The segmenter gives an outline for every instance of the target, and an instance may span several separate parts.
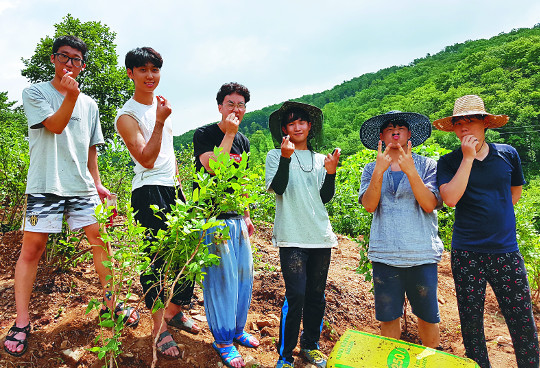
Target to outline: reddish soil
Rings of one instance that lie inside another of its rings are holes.
[[[93,346],[94,339],[99,333],[96,311],[84,315],[89,299],[101,297],[99,283],[91,262],[80,264],[67,273],[57,273],[42,260],[38,273],[31,304],[33,327],[28,351],[23,357],[15,358],[0,350],[0,367],[100,367],[104,364],[98,360],[96,354],[85,350]],[[321,339],[321,349],[328,354],[341,334],[349,328],[379,334],[378,323],[375,319],[373,296],[370,292],[371,284],[365,281],[355,270],[360,259],[356,243],[344,237],[339,237],[339,247],[334,250],[326,291],[327,301],[324,330]],[[270,245],[271,227],[261,225],[252,238],[252,244],[259,250],[255,253],[256,271],[252,303],[246,329],[261,339],[261,346],[257,349],[239,348],[245,359],[259,364],[254,367],[274,367],[278,356],[275,345],[278,335],[278,317],[284,296],[284,287],[279,266],[279,252]],[[439,269],[439,293],[441,316],[441,341],[445,352],[464,357],[453,282],[450,269],[449,254],[445,253]],[[19,254],[22,232],[10,232],[0,236],[0,338],[2,342],[15,316],[13,281],[14,267]],[[169,329],[183,352],[183,358],[178,360],[167,360],[159,358],[157,367],[221,367],[220,360],[209,344],[214,341],[205,322],[198,322],[203,331],[197,336],[173,329]],[[489,288],[485,308],[485,329],[492,366],[508,368],[517,367],[509,335],[493,294]],[[137,329],[127,329],[122,341],[123,353],[118,362],[119,367],[149,367],[152,360],[151,335],[151,321],[149,312],[141,307],[141,323]],[[407,310],[407,326],[402,335],[403,340],[419,343],[414,314]],[[198,318],[204,315],[201,290],[197,287],[191,314]],[[61,353],[65,349],[82,350],[82,357],[76,362]],[[270,326],[258,329],[255,322],[269,321]],[[536,323],[540,326],[540,311],[537,305],[535,311]],[[308,366],[299,357],[295,365],[300,368]],[[140,294],[140,288],[135,291]]]

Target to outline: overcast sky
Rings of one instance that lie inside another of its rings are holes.
[[[242,83],[250,89],[252,98],[247,107],[250,111],[304,95],[319,92],[363,74],[394,65],[405,65],[415,59],[439,52],[446,46],[474,39],[488,38],[515,28],[531,27],[540,22],[540,0],[493,0],[489,1],[461,0],[385,0],[342,0],[208,1],[204,0],[184,1],[118,1],[0,0],[0,50],[1,54],[0,91],[8,91],[10,100],[20,101],[22,89],[29,84],[20,74],[23,65],[20,59],[30,57],[41,37],[54,35],[54,25],[69,13],[82,21],[100,21],[117,34],[116,42],[120,66],[127,51],[138,46],[151,46],[161,53],[164,59],[161,82],[156,92],[171,100],[175,135],[219,119],[215,96],[221,84],[231,81]]]

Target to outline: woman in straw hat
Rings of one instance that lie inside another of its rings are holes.
[[[487,128],[499,128],[508,122],[508,116],[487,114],[482,98],[475,95],[467,95],[456,100],[452,116],[434,121],[434,126],[440,130],[454,132],[461,142],[461,148],[441,157],[438,163],[437,179],[441,195],[446,204],[456,208],[452,245],[451,260],[466,355],[474,360],[483,368],[490,367],[483,326],[483,316],[486,282],[490,283],[506,321],[512,339],[518,367],[539,367],[539,353],[538,336],[533,315],[530,291],[523,259],[519,251],[516,236],[516,226],[513,206],[518,202],[525,182],[518,153],[513,147],[505,144],[486,143],[485,132]]]
[[[294,368],[293,350],[297,345],[300,323],[303,318],[303,331],[301,337],[301,354],[311,363],[318,367],[326,367],[326,358],[319,350],[318,344],[325,307],[325,298],[324,293],[331,255],[331,248],[337,244],[324,204],[331,200],[334,194],[336,170],[341,150],[336,149],[333,154],[324,155],[313,152],[310,144],[320,139],[322,132],[322,111],[317,107],[301,103],[288,101],[278,110],[272,113],[269,120],[269,127],[273,137],[281,148],[269,151],[266,161],[266,190],[276,193],[276,209],[272,241],[274,245],[280,247],[280,262],[286,290],[281,316],[280,335],[278,349],[280,355],[276,368]]]

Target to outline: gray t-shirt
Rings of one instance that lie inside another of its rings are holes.
[[[380,201],[374,213],[370,234],[368,257],[372,261],[381,263],[396,267],[409,267],[431,263],[436,263],[440,261],[444,245],[438,236],[437,211],[428,214],[421,208],[414,195],[407,176],[403,175],[396,190],[394,190],[394,180],[390,166],[383,175]],[[424,157],[413,153],[413,160],[417,171],[424,183],[436,197],[438,202],[437,208],[442,207],[442,201],[436,183],[436,163],[433,159]],[[365,166],[362,174],[359,195],[359,201],[369,186],[375,165],[374,161]]]
[[[88,169],[88,153],[91,146],[104,143],[100,124],[98,107],[94,100],[88,96],[80,93],[68,124],[61,134],[52,133],[42,125],[43,121],[55,113],[60,107],[65,97],[55,89],[51,82],[42,82],[24,89],[22,97],[24,110],[28,120],[29,136],[30,165],[28,175],[26,193],[31,194],[49,193],[61,196],[83,196],[97,194],[94,181]]]
[[[167,118],[164,125],[161,142],[160,151],[154,163],[153,168],[149,169],[144,167],[130,154],[135,164],[134,171],[135,174],[132,181],[132,191],[145,185],[175,186],[178,185],[176,177],[176,162],[173,144],[173,129],[171,119]],[[115,121],[115,128],[118,133],[117,125],[118,119],[123,115],[127,115],[136,120],[146,143],[150,140],[155,127],[156,119],[157,103],[154,98],[152,105],[146,105],[138,102],[131,97],[118,112]]]
[[[337,245],[337,239],[332,229],[326,209],[320,197],[320,190],[323,184],[326,174],[324,163],[325,156],[308,150],[295,150],[289,166],[289,178],[287,186],[283,195],[276,195],[276,207],[272,241],[275,246],[284,247],[317,248],[330,248]],[[265,181],[267,190],[272,192],[270,186],[278,168],[281,154],[281,149],[275,149],[268,152],[266,160],[266,168]]]

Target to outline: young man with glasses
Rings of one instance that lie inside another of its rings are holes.
[[[46,246],[48,234],[61,232],[63,215],[72,230],[83,228],[92,247],[94,264],[104,291],[108,310],[115,310],[107,285],[107,277],[111,272],[102,264],[112,252],[100,238],[98,225],[94,215],[95,208],[105,197],[110,197],[110,193],[101,183],[98,169],[96,145],[104,143],[97,104],[88,96],[81,93],[76,78],[86,65],[87,45],[76,36],[61,36],[53,42],[53,52],[50,59],[55,69],[55,75],[52,81],[35,84],[23,90],[23,106],[28,120],[29,132],[30,163],[26,188],[27,204],[23,228],[24,232],[21,252],[15,268],[15,295],[17,315],[14,325],[8,332],[4,346],[6,352],[17,357],[26,353],[30,331],[29,303],[39,261]],[[140,316],[130,308],[126,308],[127,324],[136,325]],[[123,309],[117,306],[116,313],[124,313]]]
[[[160,54],[149,46],[131,50],[126,54],[125,63],[128,77],[133,80],[135,89],[134,94],[118,112],[115,123],[115,127],[125,143],[135,164],[134,169],[135,174],[132,181],[132,191],[131,204],[135,212],[135,220],[146,228],[150,237],[156,234],[159,229],[167,230],[165,213],[168,213],[177,198],[185,201],[178,175],[177,164],[174,151],[172,122],[169,117],[172,111],[170,103],[163,97],[155,95],[155,90],[159,85],[163,60]],[[181,279],[177,284],[170,303],[166,309],[159,309],[152,314],[153,324],[153,335],[158,336],[157,351],[166,357],[179,358],[181,353],[166,326],[172,326],[196,334],[201,330],[193,320],[182,312],[182,305],[190,305],[193,293],[194,283]],[[157,300],[166,301],[163,282],[166,263],[164,258],[150,252],[148,256],[153,262],[149,273],[143,273],[140,278],[145,298],[146,307],[152,312]],[[157,216],[151,208],[153,204],[162,210]],[[163,317],[166,322],[162,324]]]
[[[222,213],[217,217],[224,221],[229,230],[230,239],[226,243],[216,244],[212,242],[212,229],[209,230],[205,240],[210,252],[220,256],[220,265],[205,268],[206,275],[203,282],[204,302],[208,325],[215,339],[213,346],[226,366],[238,368],[245,366],[245,363],[234,345],[233,341],[247,347],[256,348],[260,342],[253,336],[244,331],[251,299],[253,280],[253,264],[249,238],[255,230],[247,210],[243,215],[235,212]],[[199,128],[195,131],[193,139],[196,170],[203,168],[212,175],[209,163],[214,157],[214,147],[221,147],[223,153],[228,154],[233,161],[241,162],[243,152],[249,153],[249,140],[238,130],[246,110],[246,104],[250,98],[249,90],[244,86],[237,83],[228,83],[221,86],[216,98],[221,118],[219,123]]]
[[[514,206],[520,198],[525,182],[518,153],[511,145],[487,143],[485,133],[488,128],[500,128],[509,121],[508,115],[495,115],[487,113],[482,99],[475,95],[467,95],[456,99],[453,115],[432,122],[437,129],[449,132],[453,131],[461,142],[461,147],[441,157],[437,167],[437,182],[442,198],[447,205],[455,208],[455,219],[452,238],[451,263],[461,324],[461,330],[467,357],[473,359],[483,368],[490,367],[483,325],[486,284],[491,284],[511,336],[518,367],[539,367],[539,350],[538,335],[533,314],[530,290],[523,258],[519,251],[516,234],[516,224]]]

